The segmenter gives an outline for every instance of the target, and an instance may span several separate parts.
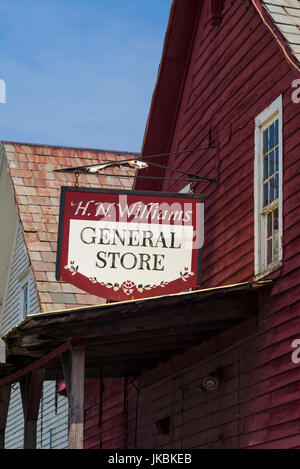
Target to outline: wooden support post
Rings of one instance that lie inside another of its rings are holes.
[[[0,449],[4,449],[5,447],[5,431],[7,418],[9,403],[11,390],[11,386],[10,384],[8,385],[4,385],[0,387]]]
[[[36,443],[37,423],[40,401],[44,377],[45,371],[44,369],[37,369],[20,378],[20,384],[22,401],[24,418],[24,449],[36,449]]]
[[[71,387],[71,362],[72,356],[70,348],[61,354],[61,359],[64,377],[65,385],[66,385],[67,393],[67,395]]]
[[[68,397],[69,411],[69,434],[68,449],[83,449],[84,412],[84,386],[85,364],[85,350],[84,346],[76,346],[62,355],[62,362]]]

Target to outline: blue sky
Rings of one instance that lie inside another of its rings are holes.
[[[170,0],[0,0],[0,78],[6,82],[6,104],[0,104],[0,140],[4,140],[129,151],[140,151],[152,94],[156,79],[171,4]]]

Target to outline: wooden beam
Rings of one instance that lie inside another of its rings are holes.
[[[36,449],[36,441],[37,423],[40,401],[45,372],[44,368],[39,370],[34,370],[30,373],[20,378],[20,384],[22,401],[24,418],[24,449]]]
[[[11,385],[0,386],[0,449],[4,449],[5,447],[5,431],[7,418],[9,403],[11,391]]]
[[[36,369],[43,367],[63,352],[71,347],[71,343],[68,341],[56,348],[56,349],[52,350],[47,354],[36,360],[31,364],[14,373],[12,373],[4,378],[0,379],[0,386],[8,384],[12,384],[20,380],[21,377],[26,375]],[[22,358],[23,361],[23,355]]]
[[[84,346],[76,346],[72,351],[71,383],[71,393],[69,397],[70,409],[70,416],[69,449],[83,449],[84,412],[84,386],[85,364],[85,350]]]
[[[69,409],[69,430],[68,449],[83,449],[84,412],[84,389],[85,367],[85,347],[81,344],[80,346],[76,346],[62,355],[62,360],[63,368],[67,389]]]
[[[168,359],[156,358],[141,359],[135,357],[134,359],[128,360],[116,360],[112,361],[108,360],[97,360],[94,364],[90,364],[88,372],[89,378],[97,378],[97,371],[99,374],[99,367],[103,369],[103,377],[116,377],[133,376],[137,376],[143,370],[147,369],[151,369],[158,365],[162,360],[166,361]]]

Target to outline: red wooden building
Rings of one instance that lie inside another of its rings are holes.
[[[300,171],[298,148],[300,109],[298,94],[300,74],[300,3],[296,0],[261,1],[173,0],[158,77],[153,96],[141,154],[159,164],[138,173],[153,179],[136,178],[135,189],[170,192],[186,191],[189,179],[194,193],[205,194],[205,231],[203,253],[201,290],[143,300],[115,303],[31,317],[5,338],[10,356],[26,356],[29,371],[45,366],[48,379],[58,373],[59,356],[71,350],[74,355],[71,365],[65,359],[67,388],[73,396],[75,389],[71,384],[72,367],[77,359],[83,377],[83,351],[85,347],[84,448],[163,448],[180,449],[205,448],[300,448],[300,414],[298,400],[300,385],[300,370],[294,340],[300,338],[300,224],[299,193]],[[186,173],[179,182],[180,173],[160,167],[164,165]],[[18,376],[27,372],[21,368],[12,371]],[[33,351],[38,362],[28,360]],[[29,333],[31,340],[29,351],[26,340]],[[47,328],[47,337],[42,337],[42,329]],[[74,397],[83,403],[82,393]]]
[[[103,447],[159,448],[300,448],[299,411],[300,367],[292,361],[293,341],[300,337],[300,208],[300,167],[298,147],[299,143],[300,105],[296,94],[300,68],[300,5],[298,1],[255,1],[173,0],[157,82],[154,92],[142,150],[143,156],[173,153],[167,157],[156,158],[151,161],[216,180],[215,183],[193,181],[193,193],[202,193],[206,196],[202,280],[202,289],[250,281],[272,279],[272,288],[259,295],[258,306],[250,319],[232,327],[212,338],[208,336],[184,353],[169,360],[150,371],[144,370],[132,386],[122,382],[105,386],[102,408],[103,427],[98,432]],[[171,192],[181,191],[187,183],[167,180],[180,177],[176,172],[151,167],[142,173],[166,179],[138,179],[135,188]],[[223,376],[217,389],[201,393],[195,388],[208,373],[220,368]],[[86,419],[86,445],[94,445],[92,419]],[[98,408],[87,408],[87,417]]]

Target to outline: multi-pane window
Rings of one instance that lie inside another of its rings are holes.
[[[278,219],[279,197],[279,118],[277,117],[263,129],[263,202],[262,213],[266,218],[266,237],[267,244],[266,255],[267,257],[266,262],[267,266],[278,259]]]
[[[264,193],[264,206],[271,204],[275,200],[279,198],[279,134],[278,136],[279,119],[278,118],[266,127],[263,131],[263,151],[264,173],[263,179]]]
[[[26,318],[30,312],[30,275],[27,270],[25,273],[23,273],[19,279],[19,293],[20,317],[21,320]]]
[[[272,211],[267,214],[267,266],[278,259],[279,252],[278,251],[278,207]]]
[[[23,318],[26,318],[28,314],[29,296],[29,288],[28,283],[27,283],[23,285],[22,290],[22,297],[23,295],[22,302],[22,308]]]
[[[255,178],[254,185],[255,189],[254,193],[255,199],[255,273],[259,275],[267,272],[278,265],[282,258],[282,248],[281,244],[282,230],[282,149],[282,100],[280,96],[277,100],[257,117],[255,122],[256,126],[255,141]]]

